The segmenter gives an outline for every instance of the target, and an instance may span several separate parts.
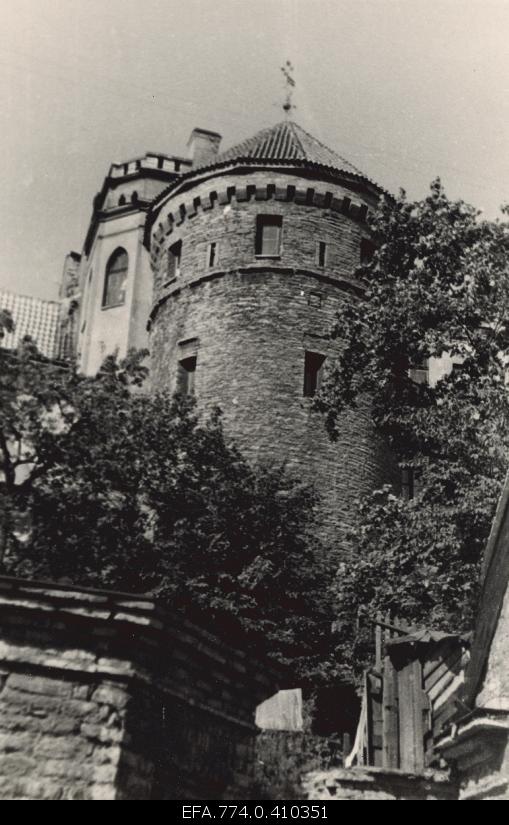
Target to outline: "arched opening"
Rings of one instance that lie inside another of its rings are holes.
[[[125,301],[125,297],[128,267],[128,255],[125,249],[119,247],[111,255],[106,268],[103,296],[102,307],[109,307],[122,305]]]

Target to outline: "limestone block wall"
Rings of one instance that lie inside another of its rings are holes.
[[[509,800],[509,718],[507,713],[478,711],[470,717],[458,722],[439,743],[440,752],[450,766],[453,774],[459,786],[459,799],[464,800]]]
[[[309,773],[303,781],[308,800],[348,801],[395,801],[418,800],[457,800],[457,786],[449,780],[447,774],[436,771],[430,771],[418,775],[396,770],[387,770],[379,768],[360,768],[348,769],[339,768],[331,770]]]
[[[203,410],[218,405],[223,411],[225,428],[250,460],[286,462],[289,469],[315,485],[323,497],[322,519],[324,537],[336,539],[353,519],[353,500],[387,479],[387,456],[375,439],[365,409],[342,417],[337,443],[332,443],[325,429],[323,418],[312,409],[312,399],[304,397],[304,367],[306,351],[325,356],[324,376],[342,344],[330,336],[338,312],[345,301],[358,300],[362,290],[352,275],[360,260],[361,240],[370,236],[364,218],[373,201],[338,184],[314,182],[281,171],[226,174],[204,181],[164,206],[152,236],[151,257],[155,280],[150,342],[154,386],[173,391],[178,388],[179,361],[191,354],[196,357],[195,394]],[[265,214],[283,217],[280,255],[273,260],[255,255],[256,217]],[[180,240],[182,247],[179,274],[169,278],[168,255],[171,247]],[[327,243],[326,264],[320,268],[317,257],[317,242]],[[209,267],[206,253],[210,243],[217,243],[217,260]]]
[[[0,799],[163,799],[248,798],[252,786],[255,706],[278,688],[275,669],[220,640],[208,631],[164,611],[150,599],[0,578]]]

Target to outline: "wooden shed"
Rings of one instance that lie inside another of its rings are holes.
[[[409,631],[388,622],[377,620],[377,655],[375,667],[365,671],[361,715],[353,749],[345,761],[345,766],[368,765],[398,769],[417,773],[435,763],[434,744],[441,731],[456,713],[458,692],[464,681],[464,671],[469,658],[468,641],[465,637],[426,629]]]

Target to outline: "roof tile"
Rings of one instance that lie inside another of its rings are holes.
[[[40,352],[48,358],[56,358],[58,354],[59,338],[59,324],[60,302],[44,300],[35,297],[15,294],[4,290],[0,290],[0,309],[8,310],[11,314],[15,325],[14,333],[7,333],[0,343],[2,347],[8,349],[15,349],[25,336],[30,336],[37,345]]]
[[[214,161],[214,165],[225,162],[245,158],[269,160],[300,160],[329,167],[365,177],[361,171],[340,155],[326,146],[295,123],[291,121],[283,121],[272,127],[262,130],[250,138],[243,141],[218,155]]]

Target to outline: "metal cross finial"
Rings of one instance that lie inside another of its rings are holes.
[[[285,66],[281,67],[281,70],[285,78],[286,90],[286,97],[283,105],[283,109],[287,117],[289,116],[292,110],[296,108],[292,101],[293,92],[296,85],[296,83],[293,77],[294,68],[290,61],[287,59]]]

